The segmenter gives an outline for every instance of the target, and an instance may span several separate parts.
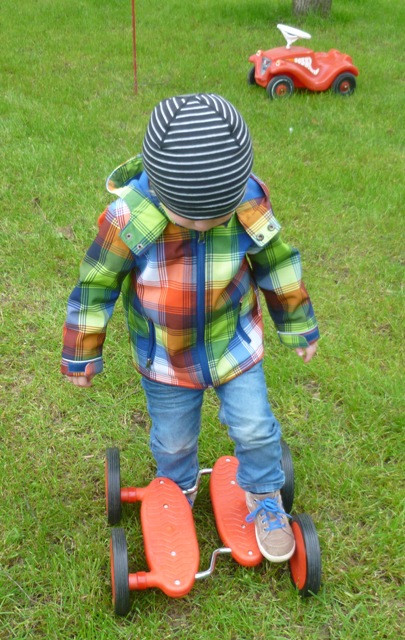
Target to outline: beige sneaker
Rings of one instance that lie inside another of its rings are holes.
[[[254,522],[257,542],[262,555],[269,560],[273,562],[282,562],[288,560],[293,554],[295,550],[295,539],[286,514],[283,507],[280,491],[264,494],[254,494],[246,491],[246,503],[250,513],[246,518],[246,522]]]

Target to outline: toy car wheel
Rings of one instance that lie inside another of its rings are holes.
[[[294,92],[294,84],[291,78],[287,76],[276,76],[269,82],[266,88],[269,97],[272,99],[287,97],[291,96]]]
[[[291,577],[293,583],[296,587],[300,596],[307,597],[315,594],[319,591],[321,580],[321,557],[318,537],[315,526],[310,516],[306,514],[302,514],[292,517],[291,525],[295,538],[296,548],[294,553],[289,562]]]
[[[293,463],[289,447],[285,441],[281,439],[282,456],[281,465],[285,475],[285,481],[281,491],[281,495],[284,508],[287,513],[290,513],[292,509],[294,498],[294,472]]]
[[[352,73],[347,72],[337,76],[332,85],[332,91],[337,94],[344,96],[352,95],[356,87],[356,78]]]
[[[124,616],[130,611],[130,594],[128,574],[128,557],[125,533],[122,528],[116,528],[111,531],[110,546],[110,560],[111,576],[112,596],[115,613],[120,616]]]
[[[110,448],[106,450],[105,469],[105,483],[106,505],[107,515],[109,524],[112,525],[116,524],[120,521],[122,513],[121,496],[120,463],[120,456],[118,448]]]
[[[249,71],[247,78],[248,84],[251,85],[255,85],[257,84],[255,78],[255,68],[253,65]]]

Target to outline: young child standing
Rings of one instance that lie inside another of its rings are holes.
[[[95,374],[102,372],[102,349],[108,322],[121,292],[135,367],[141,375],[152,425],[150,439],[158,476],[170,477],[185,491],[194,486],[198,471],[198,441],[204,390],[213,386],[220,402],[219,420],[228,426],[239,464],[237,482],[244,491],[260,550],[267,559],[276,562],[287,560],[294,553],[294,538],[279,495],[285,479],[281,466],[280,426],[270,408],[262,365],[263,351],[263,327],[259,296],[260,288],[282,343],[294,349],[308,363],[316,351],[319,334],[310,300],[301,278],[300,253],[281,240],[280,226],[273,214],[266,186],[251,173],[253,158],[251,138],[245,120],[231,103],[216,94],[193,94],[164,99],[153,110],[143,143],[143,153],[117,168],[108,179],[107,190],[118,197],[100,216],[98,234],[81,264],[80,278],[70,297],[64,332],[62,371],[75,386],[88,387]]]

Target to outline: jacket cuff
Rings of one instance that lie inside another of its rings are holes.
[[[63,358],[61,365],[61,372],[63,375],[79,377],[80,376],[92,376],[102,372],[103,368],[103,361],[101,357],[90,361],[70,361]]]
[[[283,345],[293,349],[300,348],[306,348],[311,344],[319,340],[320,336],[319,330],[317,326],[307,332],[303,333],[298,333],[286,332],[278,331],[278,335],[280,340]]]

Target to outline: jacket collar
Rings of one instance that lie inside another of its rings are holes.
[[[158,202],[153,203],[153,194],[145,192],[144,185],[140,186],[143,174],[142,156],[138,155],[130,159],[115,169],[107,179],[107,191],[123,199],[131,212],[130,220],[122,230],[120,236],[133,253],[140,255],[161,236],[169,221],[162,211],[158,208]],[[280,226],[274,216],[269,198],[268,188],[256,177],[252,176],[261,189],[261,195],[243,202],[237,207],[236,214],[240,223],[256,245],[263,248],[280,230]]]
[[[281,226],[274,216],[269,196],[269,192],[265,184],[252,174],[251,178],[261,187],[262,194],[258,197],[253,198],[241,203],[236,211],[239,221],[244,228],[246,232],[259,247],[265,246],[280,231]]]
[[[143,170],[142,157],[138,155],[116,168],[108,178],[106,186],[108,191],[124,200],[131,213],[130,220],[120,233],[121,238],[134,254],[141,256],[150,244],[155,242],[162,234],[169,221],[163,213],[141,189],[139,182],[142,177]]]

